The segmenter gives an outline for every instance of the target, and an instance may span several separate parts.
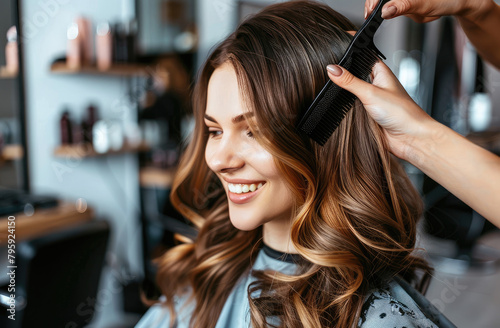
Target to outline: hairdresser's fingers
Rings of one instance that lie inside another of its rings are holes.
[[[329,65],[327,68],[330,79],[337,85],[358,97],[372,118],[385,128],[389,128],[390,132],[396,132],[391,122],[400,115],[395,108],[395,105],[400,103],[402,99],[408,97],[403,88],[399,88],[400,84],[387,66],[382,63],[377,63],[373,70],[373,78],[374,84],[368,83],[356,77],[345,69],[339,66]]]
[[[404,15],[407,16],[420,23],[430,22],[437,19],[442,16],[449,15],[461,15],[471,10],[471,8],[480,7],[482,0],[478,1],[473,1],[475,3],[469,3],[472,1],[459,0],[391,0],[384,5],[382,9],[382,17],[385,19],[389,19]]]
[[[399,93],[403,95],[408,96],[406,91],[398,79],[387,65],[381,61],[378,61],[374,66],[372,70],[372,82],[374,86],[376,86],[380,89],[386,90],[394,93]]]
[[[405,15],[418,23],[427,23],[437,19],[446,14],[438,14],[443,11],[447,13],[447,9],[437,6],[433,7],[429,7],[420,1],[399,1],[395,0],[388,3],[382,8],[382,12],[381,14],[384,19],[390,19]]]
[[[392,0],[387,3],[383,6],[381,14],[383,19],[389,19],[397,17],[402,15],[415,14],[415,10],[420,11],[420,8],[426,3],[421,1],[415,0]]]
[[[406,92],[392,72],[385,64],[378,62],[373,69],[373,84],[368,83],[356,77],[351,73],[342,67],[330,65],[327,67],[330,79],[337,85],[357,96],[371,117],[391,134],[400,134],[401,132],[397,125],[393,121],[402,121],[401,114],[395,107],[408,97]]]
[[[357,78],[346,70],[338,66],[328,65],[328,71],[329,77],[334,83],[352,93],[358,97],[371,117],[379,124],[383,127],[388,135],[391,146],[395,154],[399,154],[403,139],[415,134],[418,129],[420,124],[426,119],[426,114],[408,95],[402,86],[389,68],[381,62],[378,62],[373,69],[373,84],[368,83]]]
[[[366,0],[364,10],[364,18],[366,19],[371,13],[375,7],[378,2],[377,0]]]
[[[364,19],[367,19],[373,11],[379,1],[377,0],[367,0],[365,1],[364,12]]]
[[[456,14],[463,10],[465,1],[461,0],[392,0],[383,5],[381,14],[384,19],[390,19],[404,15],[409,17],[419,23],[423,23],[432,21],[442,16]],[[367,0],[365,3],[365,20],[375,8],[378,2],[377,0]]]
[[[374,86],[356,77],[348,71],[337,65],[328,65],[327,68],[329,77],[335,84],[344,89],[354,94],[364,103],[371,97],[367,96],[373,92]]]
[[[327,68],[330,79],[336,84],[357,96],[366,106],[373,102],[378,100],[374,100],[380,93],[381,89],[391,92],[403,93],[406,94],[406,92],[390,69],[382,62],[378,61],[374,66],[372,71],[373,85],[356,77],[351,73],[345,69],[337,65],[328,65]]]

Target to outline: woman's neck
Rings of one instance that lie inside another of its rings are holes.
[[[268,222],[263,225],[263,242],[271,248],[284,253],[294,254],[298,253],[291,241],[291,227],[290,218],[285,220],[275,220]]]

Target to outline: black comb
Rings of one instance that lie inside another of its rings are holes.
[[[298,123],[298,129],[306,134],[320,145],[324,145],[343,119],[348,111],[353,105],[356,98],[353,94],[339,87],[330,80],[326,84],[322,89]],[[363,80],[366,80],[379,58],[386,59],[384,55],[375,47],[373,40],[374,35],[383,20],[381,16],[381,10],[383,5],[390,0],[381,0],[368,18],[359,30],[354,36],[348,48],[344,54],[338,65],[342,66],[355,76]]]

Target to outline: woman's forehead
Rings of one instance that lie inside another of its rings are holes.
[[[248,118],[249,107],[245,100],[238,82],[238,78],[235,70],[232,64],[228,62],[215,69],[210,78],[207,91],[207,105],[205,111],[206,114],[211,117],[217,118],[217,116],[226,118],[239,120],[240,117]]]

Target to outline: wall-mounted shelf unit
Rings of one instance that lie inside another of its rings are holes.
[[[141,144],[137,146],[134,146],[126,144],[119,150],[111,150],[107,152],[103,153],[96,152],[93,147],[89,144],[79,144],[75,145],[62,145],[57,147],[54,151],[54,156],[62,158],[69,157],[83,158],[100,157],[127,153],[131,153],[142,152],[150,150],[150,147],[146,144]]]
[[[141,76],[145,76],[149,74],[150,66],[143,64],[133,63],[113,64],[109,69],[105,70],[101,70],[94,66],[82,66],[76,69],[68,67],[66,62],[57,61],[52,64],[50,68],[50,71],[55,74],[63,74],[67,75],[76,74],[87,74],[91,75],[112,76],[126,77]]]
[[[5,66],[1,66],[3,67],[0,67],[0,79],[11,79],[16,78],[18,74],[13,72],[8,71]]]
[[[153,167],[144,167],[140,169],[139,179],[141,187],[152,188],[158,187],[164,189],[168,189],[171,187],[176,170],[175,168],[164,169]]]
[[[21,213],[16,214],[16,241],[29,239],[53,232],[57,230],[88,221],[94,218],[94,210],[91,208],[81,208],[73,203],[65,202],[60,202],[59,206],[47,208],[37,208],[35,213],[31,216]],[[8,233],[8,216],[0,217],[0,245],[6,245]]]
[[[22,159],[24,155],[24,151],[22,146],[20,145],[6,145],[0,151],[0,162],[11,161]]]

